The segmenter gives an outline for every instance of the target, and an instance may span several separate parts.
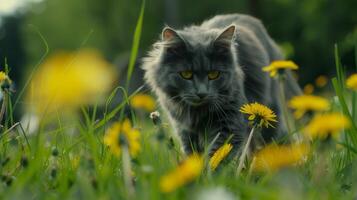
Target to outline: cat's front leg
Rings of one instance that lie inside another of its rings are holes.
[[[192,131],[185,130],[181,130],[179,134],[181,138],[182,143],[184,152],[188,155],[192,154],[194,152],[200,152],[199,146],[199,142],[198,135]]]

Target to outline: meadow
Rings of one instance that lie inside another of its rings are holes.
[[[336,77],[319,80],[321,87],[330,87],[329,93],[320,96],[305,89],[306,94],[290,99],[282,99],[284,103],[284,121],[290,129],[287,137],[248,154],[246,147],[249,141],[245,142],[239,154],[228,156],[231,150],[229,141],[210,158],[206,153],[187,156],[182,152],[179,140],[173,133],[168,122],[154,98],[140,87],[133,93],[127,92],[137,57],[143,22],[144,8],[143,3],[133,38],[133,42],[126,84],[112,88],[113,79],[111,65],[105,61],[97,51],[90,49],[80,49],[73,53],[63,52],[50,56],[46,39],[39,33],[46,48],[45,53],[28,78],[24,88],[17,89],[18,97],[14,98],[14,92],[11,79],[11,63],[4,62],[0,78],[2,100],[0,115],[1,120],[0,143],[0,199],[200,199],[204,200],[213,199],[229,200],[234,199],[357,199],[357,103],[357,75],[347,75],[344,66],[340,61],[338,46],[335,47]],[[240,109],[246,116],[251,128],[250,135],[259,134],[259,130],[276,124],[276,117],[267,106],[251,103]],[[300,67],[291,61],[282,61],[272,64],[264,69],[284,85],[284,70],[294,70],[298,75]],[[21,102],[26,102],[28,106],[26,121],[14,121],[14,113]],[[124,98],[121,102],[114,101],[118,93]],[[355,69],[357,73],[357,52]],[[208,143],[207,152],[211,148]]]

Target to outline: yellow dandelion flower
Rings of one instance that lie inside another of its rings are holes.
[[[352,75],[346,80],[346,84],[348,88],[352,89],[357,91],[357,73]]]
[[[278,170],[285,167],[296,165],[304,161],[307,157],[309,153],[310,149],[308,145],[304,144],[295,144],[279,146],[275,144],[271,144],[256,153],[253,157],[252,170],[258,172],[267,171],[269,172]]]
[[[306,136],[312,139],[318,138],[320,139],[324,139],[328,137],[329,136],[337,137],[339,132],[350,127],[350,121],[343,115],[339,113],[330,113],[328,114],[321,114],[314,117],[305,128],[305,132]]]
[[[148,112],[150,112],[154,111],[156,106],[155,105],[155,101],[150,95],[142,94],[136,94],[131,98],[130,103],[132,107],[138,109],[142,109]]]
[[[311,84],[306,84],[303,89],[303,93],[307,95],[309,95],[313,93],[314,91],[314,86]]]
[[[328,78],[326,76],[322,75],[321,75],[317,77],[315,81],[316,86],[320,88],[324,87],[328,82]]]
[[[36,73],[31,83],[31,88],[34,88],[28,91],[28,98],[35,107],[38,112],[61,110],[71,110],[83,105],[93,104],[105,100],[105,95],[104,94],[110,90],[114,81],[114,74],[112,65],[106,61],[97,50],[84,49],[74,53],[60,52],[50,56],[47,60],[45,60]]]
[[[277,73],[286,69],[297,70],[298,68],[298,67],[293,61],[277,60],[278,61],[273,61],[269,66],[263,67],[263,71],[270,72],[270,76],[273,77],[275,77]]]
[[[1,71],[0,72],[0,83],[3,83],[6,79],[7,81],[8,77],[5,72]]]
[[[267,129],[270,125],[270,127],[275,127],[269,122],[277,122],[276,117],[277,117],[275,113],[269,108],[264,105],[263,105],[256,102],[254,103],[247,104],[243,105],[240,109],[240,112],[249,115],[248,120],[252,122],[255,125],[259,125],[257,126],[261,127],[264,125]]]
[[[202,157],[196,154],[192,154],[194,155],[191,155],[185,160],[175,169],[169,173],[161,177],[160,182],[160,190],[165,193],[171,192],[184,185],[194,180],[200,175],[202,171],[204,166],[204,162]]]
[[[125,142],[128,146],[130,155],[134,157],[136,157],[138,153],[139,153],[141,149],[140,142],[140,133],[137,129],[133,128],[129,120],[130,119],[125,119],[123,123],[117,122],[112,125],[108,130],[105,135],[104,140],[104,144],[106,144],[110,149],[113,154],[117,156],[120,156],[121,152],[121,147]]]
[[[228,143],[221,146],[213,155],[210,159],[209,164],[212,170],[215,170],[223,159],[229,154],[233,147],[232,145]]]
[[[326,111],[330,108],[330,104],[328,100],[324,98],[318,96],[308,95],[302,95],[300,96],[296,96],[292,98],[289,102],[288,106],[293,109],[295,110],[294,115],[297,119],[301,118],[306,112],[311,111]]]

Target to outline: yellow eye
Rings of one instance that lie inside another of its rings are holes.
[[[192,79],[193,74],[192,71],[188,70],[186,71],[181,71],[180,74],[184,79]]]
[[[220,72],[215,70],[214,71],[210,71],[208,74],[208,76],[209,80],[213,80],[218,78],[220,74]]]

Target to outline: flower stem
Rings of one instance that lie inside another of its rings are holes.
[[[246,180],[248,181],[246,182],[250,182],[252,176],[253,168],[255,167],[256,163],[256,159],[254,156],[250,164],[248,171]]]
[[[1,91],[3,95],[3,101],[0,112],[0,126],[2,126],[1,123],[6,113],[6,108],[8,100],[6,91],[4,90]]]
[[[132,176],[130,156],[128,148],[128,146],[124,145],[123,144],[122,153],[123,170],[124,182],[128,192],[128,199],[133,199],[134,193],[135,192],[134,187],[132,181]]]
[[[287,107],[285,95],[284,84],[284,76],[280,75],[279,76],[279,95],[282,108],[282,112],[284,120],[286,124],[287,129],[289,136],[292,133],[290,124],[289,119]]]
[[[245,146],[244,147],[244,148],[239,160],[239,164],[236,172],[236,175],[239,176],[243,168],[244,162],[248,152],[248,149],[250,145],[252,137],[256,127],[256,125],[254,125],[251,130],[249,134],[248,139]]]
[[[212,141],[208,146],[206,152],[204,152],[204,156],[205,160],[204,158],[206,168],[208,173],[206,174],[208,174],[208,178],[211,179],[212,177],[212,170],[210,166],[209,167],[209,162],[210,158],[209,154],[213,148],[214,145],[218,138],[219,138],[221,134],[219,131],[218,133]]]

